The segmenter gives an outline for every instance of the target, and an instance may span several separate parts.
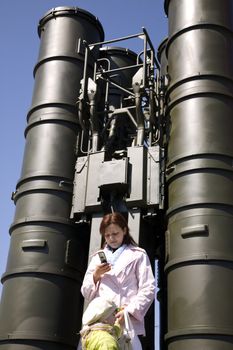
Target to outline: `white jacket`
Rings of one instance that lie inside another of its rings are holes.
[[[121,254],[113,268],[108,272],[104,274],[99,282],[95,284],[93,279],[93,275],[96,265],[101,264],[97,253],[93,256],[85,275],[81,289],[83,296],[89,301],[90,301],[99,296],[104,297],[115,302],[119,307],[124,305],[131,317],[131,320],[136,334],[145,336],[144,317],[155,297],[155,280],[152,271],[149,259],[144,249],[129,244]]]

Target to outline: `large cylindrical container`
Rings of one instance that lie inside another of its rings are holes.
[[[132,92],[132,79],[138,69],[137,67],[127,68],[129,66],[135,66],[139,60],[136,53],[126,48],[110,46],[100,48],[100,56],[105,62],[105,66],[112,70],[119,70],[109,74],[112,82]],[[128,137],[128,133],[135,133],[135,126],[127,113],[118,114],[113,120],[112,119],[109,137],[106,147],[107,152],[110,151],[125,148],[130,145],[130,140]],[[128,100],[129,94],[112,84],[109,84],[109,97],[108,101],[109,105],[109,109],[113,111],[122,107],[129,107],[132,102]],[[134,108],[131,112],[132,115],[136,120]],[[107,67],[107,60],[109,65]]]
[[[81,306],[80,287],[85,266],[86,247],[84,238],[87,228],[76,226],[69,220],[72,201],[72,187],[77,151],[77,139],[80,129],[75,105],[79,92],[83,72],[84,52],[82,39],[89,43],[103,41],[104,35],[100,22],[92,14],[80,9],[71,7],[59,7],[51,10],[40,20],[38,33],[41,39],[39,58],[34,70],[35,84],[31,108],[28,114],[28,124],[25,132],[26,142],[22,171],[14,196],[16,207],[14,220],[10,230],[11,234],[11,241],[6,271],[2,278],[3,288],[0,312],[0,348],[4,350],[67,349],[72,350],[76,348],[81,320]],[[93,73],[93,62],[89,62],[88,72]],[[98,49],[92,53],[98,58]]]
[[[166,340],[168,350],[222,349],[227,350],[233,349],[233,303],[231,295],[233,290],[233,163],[233,140],[232,136],[233,120],[233,3],[229,0],[220,1],[216,0],[165,0],[165,8],[168,14],[169,24],[169,36],[167,46],[169,84],[166,99],[169,128],[167,160],[168,208],[168,223],[166,251],[167,297],[168,316]]]
[[[116,72],[110,73],[111,80],[126,89],[132,89],[132,80],[134,75],[137,71],[138,68],[136,67],[129,69],[127,69],[128,66],[133,66],[137,64],[138,57],[136,53],[126,48],[111,46],[105,46],[100,49],[100,57],[105,60],[109,62],[109,69],[113,70],[116,69],[122,68],[122,70]],[[110,84],[109,89],[109,104],[114,108],[119,108],[128,104],[123,102],[124,97],[128,97],[127,93]],[[108,63],[105,63],[106,68]],[[126,69],[123,69],[124,66]]]

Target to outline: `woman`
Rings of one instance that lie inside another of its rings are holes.
[[[100,225],[100,232],[103,238],[103,250],[107,259],[107,263],[101,263],[97,251],[93,256],[85,275],[81,291],[85,299],[90,301],[99,296],[113,301],[118,305],[120,309],[115,316],[122,325],[124,318],[124,313],[123,309],[128,312],[136,335],[145,335],[144,317],[154,299],[155,289],[155,282],[149,259],[144,249],[138,247],[129,232],[129,228],[125,219],[120,213],[112,213],[104,216]]]

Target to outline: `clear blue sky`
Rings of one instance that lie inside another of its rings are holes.
[[[163,0],[120,0],[116,1],[110,0],[82,0],[78,1],[70,0],[16,0],[12,1],[6,0],[1,0],[0,42],[1,46],[0,71],[0,109],[1,113],[0,162],[1,166],[0,179],[0,276],[5,272],[10,239],[9,234],[9,228],[13,221],[15,209],[14,204],[11,200],[11,194],[15,189],[16,184],[20,176],[23,158],[24,146],[25,146],[24,131],[26,124],[26,116],[30,107],[34,83],[32,71],[36,62],[40,43],[37,33],[37,25],[39,20],[49,9],[59,6],[76,6],[86,10],[98,17],[103,26],[105,33],[105,40],[112,39],[141,32],[142,27],[146,27],[156,51],[167,34],[167,19],[164,12]],[[127,43],[128,48],[136,52],[141,51],[143,45],[138,41],[132,40]],[[3,286],[0,285],[0,293]]]

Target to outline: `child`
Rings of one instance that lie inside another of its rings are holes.
[[[121,327],[114,315],[117,310],[116,304],[112,301],[106,300],[101,297],[97,297],[90,302],[88,306],[83,315],[82,324],[83,322],[83,327],[80,332],[82,339],[82,350],[119,350],[118,342],[117,341],[120,337],[122,333]]]

